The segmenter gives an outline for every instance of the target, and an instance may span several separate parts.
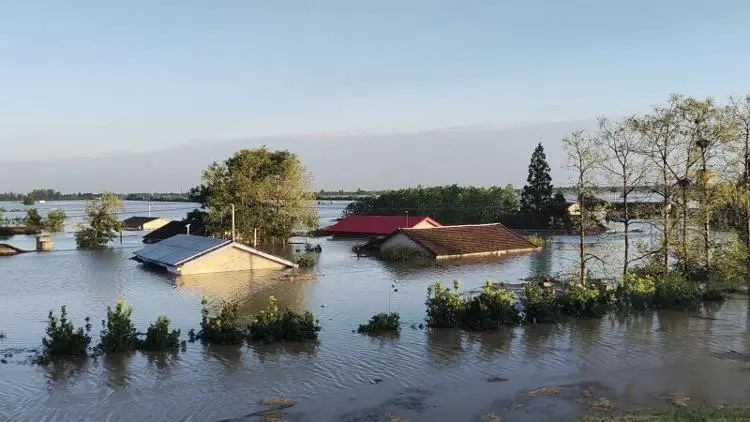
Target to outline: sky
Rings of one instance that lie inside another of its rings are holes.
[[[445,173],[457,172],[455,180],[483,184],[521,183],[525,177],[516,162],[526,161],[537,141],[549,145],[551,158],[560,159],[559,142],[565,132],[605,115],[614,117],[644,112],[673,93],[720,99],[749,92],[750,58],[748,52],[750,1],[515,1],[430,0],[390,1],[136,1],[125,2],[5,0],[0,3],[0,174],[15,172],[0,182],[0,191],[52,186],[65,191],[148,188],[174,191],[175,179],[161,184],[159,174],[151,174],[152,184],[129,183],[121,174],[99,174],[92,179],[84,169],[98,158],[127,161],[148,154],[222,150],[229,145],[248,147],[270,142],[321,155],[311,167],[318,188],[401,187],[409,181],[447,180]],[[417,133],[423,154],[437,154],[435,161],[401,159],[415,177],[391,178],[387,160],[363,175],[353,169],[342,181],[336,163],[368,160],[363,154],[387,138],[391,143],[412,142]],[[500,151],[511,164],[477,176],[470,157],[459,162],[450,158],[494,138],[487,133],[496,133],[496,144],[486,151]],[[210,160],[223,158],[205,154],[206,161],[188,157],[195,167],[170,166],[170,160],[162,160],[160,171],[195,182]],[[44,180],[33,171],[43,165],[58,168],[55,180]],[[539,133],[545,139],[513,138],[514,133]],[[440,134],[431,145],[424,134]]]

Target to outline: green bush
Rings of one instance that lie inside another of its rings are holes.
[[[316,339],[320,328],[312,313],[308,311],[297,313],[287,309],[283,312],[280,311],[276,298],[272,296],[269,299],[269,303],[266,309],[253,317],[248,327],[248,332],[251,339],[267,342],[272,342],[285,340],[300,341]]]
[[[701,300],[701,293],[695,283],[687,280],[684,275],[677,273],[671,273],[654,279],[655,284],[654,307],[661,309],[688,310],[693,310],[699,307]]]
[[[615,291],[615,296],[617,307],[622,310],[631,310],[629,309],[643,310],[653,306],[654,298],[656,291],[656,285],[652,276],[646,275],[639,275],[635,273],[629,273]]]
[[[141,344],[142,349],[156,351],[171,350],[175,350],[180,347],[180,343],[179,339],[181,332],[180,330],[169,330],[170,320],[164,316],[159,316],[155,322],[150,325],[147,331],[145,340]]]
[[[213,314],[209,308],[208,300],[205,297],[202,301],[203,306],[201,312],[202,316],[201,329],[195,337],[206,343],[217,344],[241,344],[245,335],[239,324],[239,307],[237,303],[222,301],[218,307],[218,311]]]
[[[101,331],[101,341],[98,348],[105,353],[115,353],[136,350],[139,345],[138,333],[131,320],[132,307],[127,307],[124,301],[118,301],[114,309],[107,307],[107,319],[105,328]]]
[[[609,309],[609,299],[608,295],[601,292],[598,288],[579,284],[567,284],[559,298],[562,313],[577,318],[600,318],[604,316]]]
[[[310,268],[315,266],[317,262],[316,256],[312,253],[305,253],[296,257],[295,261],[298,266],[302,268]]]
[[[543,247],[546,245],[547,241],[548,240],[543,237],[538,235],[532,235],[527,238],[528,241],[536,247]]]
[[[45,228],[53,232],[59,232],[64,230],[65,225],[66,213],[61,209],[56,209],[49,212],[46,220],[44,223]]]
[[[748,250],[744,243],[740,240],[736,234],[730,233],[720,246],[714,251],[710,265],[707,271],[707,285],[709,290],[734,290],[741,286],[746,284],[749,276],[748,269]]]
[[[427,308],[427,315],[426,319],[428,327],[439,328],[454,328],[458,327],[461,320],[464,304],[459,292],[460,283],[457,279],[454,283],[453,290],[443,286],[439,281],[428,287],[426,304]]]
[[[515,305],[516,301],[515,295],[511,292],[495,287],[488,281],[483,288],[480,294],[472,298],[464,300],[461,322],[462,327],[474,330],[485,330],[496,329],[503,325],[511,325],[520,323],[521,317]]]
[[[91,326],[88,316],[85,320],[87,324],[83,327],[76,329],[72,323],[67,318],[66,306],[64,304],[61,308],[60,318],[56,317],[52,311],[49,312],[48,319],[48,326],[46,330],[46,337],[42,339],[43,349],[43,356],[47,358],[53,356],[63,356],[86,355],[87,350],[91,340],[90,334]]]
[[[359,325],[358,330],[359,333],[374,333],[392,331],[398,332],[400,328],[399,326],[400,318],[399,313],[381,313],[373,316],[367,324]]]
[[[529,282],[524,285],[524,289],[521,301],[523,305],[525,317],[524,318],[526,322],[541,323],[549,323],[559,321],[561,314],[560,304],[554,288],[545,288],[538,282]]]

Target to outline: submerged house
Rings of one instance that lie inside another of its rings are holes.
[[[124,230],[143,231],[150,231],[155,230],[164,226],[170,222],[170,220],[158,217],[143,217],[135,216],[126,219],[122,221]]]
[[[296,264],[287,260],[229,240],[183,234],[178,234],[157,243],[146,246],[134,252],[134,258],[140,262],[154,265],[164,268],[172,273],[182,275],[251,270],[297,268]]]
[[[439,260],[444,259],[502,255],[515,252],[523,252],[539,249],[522,236],[515,233],[499,223],[489,224],[446,226],[428,229],[401,229],[384,239],[379,249],[384,252],[390,249],[406,248],[416,250],[426,256]]]
[[[440,223],[427,216],[410,216],[406,215],[394,216],[376,216],[372,215],[364,216],[355,215],[349,216],[322,230],[327,234],[336,237],[382,237],[387,236],[400,229],[425,229],[439,227],[443,226]]]
[[[201,236],[207,236],[207,228],[206,224],[198,222],[190,223],[183,221],[170,221],[169,223],[143,236],[143,242],[149,244],[153,244],[172,237],[179,234],[185,234]]]

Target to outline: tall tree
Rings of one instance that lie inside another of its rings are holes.
[[[259,241],[279,241],[286,242],[295,230],[306,230],[318,228],[318,214],[311,186],[311,176],[295,154],[288,151],[271,151],[264,147],[257,149],[249,149],[241,150],[225,161],[212,164],[203,174],[203,186],[200,190],[204,198],[204,205],[209,212],[208,219],[210,231],[216,234],[231,235],[232,223],[231,208],[235,206],[235,223],[237,240],[252,242],[257,229]]]
[[[740,199],[744,212],[744,230],[745,234],[744,238],[746,247],[750,250],[750,94],[740,99],[730,98],[730,111],[733,122],[734,136],[729,143],[730,151],[734,156],[734,162],[739,173],[739,179],[741,182],[742,197]]]
[[[543,146],[540,142],[532,154],[528,170],[527,184],[523,188],[521,196],[521,211],[527,213],[534,213],[545,212],[552,202],[553,194],[553,187],[551,182],[550,167],[547,161]]]
[[[42,226],[43,221],[41,216],[36,208],[29,208],[26,213],[24,220],[24,225],[38,227]]]
[[[94,200],[87,205],[86,210],[88,217],[88,226],[80,228],[76,235],[76,243],[79,248],[99,248],[104,247],[116,237],[117,232],[122,231],[122,222],[117,219],[117,212],[123,209],[123,203],[119,196],[113,193],[103,193],[99,199]]]
[[[59,232],[64,230],[66,215],[65,211],[61,209],[56,209],[49,212],[47,216],[46,220],[44,224],[47,229],[53,232]]]

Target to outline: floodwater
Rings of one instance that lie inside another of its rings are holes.
[[[461,279],[465,290],[477,289],[487,279],[517,283],[533,273],[565,271],[575,259],[574,238],[556,237],[544,251],[473,263],[452,263],[437,267],[392,266],[369,258],[356,258],[351,252],[352,241],[311,240],[324,248],[318,266],[310,271],[235,273],[182,277],[151,271],[128,259],[141,244],[139,233],[128,233],[109,250],[76,251],[70,233],[55,235],[60,250],[46,254],[31,253],[0,259],[0,331],[7,337],[0,344],[5,363],[0,365],[0,420],[27,421],[54,420],[290,420],[479,420],[491,413],[508,420],[569,420],[590,412],[666,406],[675,403],[699,404],[740,403],[750,398],[750,324],[747,299],[741,296],[694,313],[664,312],[508,328],[487,333],[421,329],[427,285],[437,280]],[[125,354],[40,366],[27,363],[44,334],[47,311],[65,303],[76,325],[89,315],[94,322],[94,343],[107,307],[122,299],[135,308],[133,319],[141,331],[159,315],[166,315],[184,333],[199,326],[202,296],[238,300],[244,315],[262,310],[271,294],[283,305],[313,311],[323,327],[318,342],[268,345],[208,346],[189,342],[184,353]],[[351,332],[373,314],[390,310],[400,312],[403,323],[400,335],[372,337]],[[323,224],[339,216],[343,203],[321,205]],[[15,237],[0,241],[20,246],[33,245],[33,238]],[[185,211],[162,211],[179,216]]]

